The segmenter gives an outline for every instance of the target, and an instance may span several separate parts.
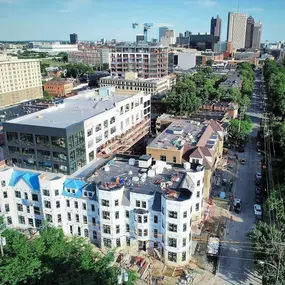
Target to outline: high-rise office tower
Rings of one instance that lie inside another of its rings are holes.
[[[247,23],[247,15],[246,13],[234,12],[229,12],[228,17],[227,39],[227,41],[232,43],[233,52],[234,51],[238,49],[246,47],[245,46],[246,27]]]
[[[256,23],[254,25],[253,37],[252,46],[253,49],[260,49],[261,36],[262,32],[262,23],[260,22]]]
[[[245,48],[252,48],[253,34],[254,28],[254,24],[255,22],[253,17],[251,16],[247,18],[246,34],[245,43]]]
[[[217,18],[212,17],[211,22],[211,27],[210,31],[211,35],[216,36],[218,36],[220,39],[221,33],[221,29],[222,23],[221,19],[218,14],[217,17]]]
[[[162,27],[160,27],[159,30],[159,41],[161,41],[161,38],[166,36],[165,35],[165,34],[168,29],[168,27],[164,26]]]
[[[75,33],[71,34],[70,35],[70,44],[77,44],[78,42],[78,35]]]

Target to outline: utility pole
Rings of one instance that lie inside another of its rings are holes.
[[[280,271],[281,261],[283,257],[283,252],[284,248],[282,247],[281,246],[279,252],[278,256],[278,260],[277,275],[275,285],[278,285],[279,275]]]

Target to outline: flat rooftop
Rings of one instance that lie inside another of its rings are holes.
[[[160,172],[150,176],[148,171],[154,171],[155,166],[153,162],[151,166],[144,168],[139,167],[139,157],[116,156],[103,166],[95,171],[91,177],[88,180],[96,183],[101,190],[115,191],[122,188],[123,185],[128,191],[140,194],[151,195],[165,195],[167,198],[175,200],[181,200],[190,199],[193,190],[195,186],[190,177],[186,175],[186,171],[183,167],[178,167],[172,164],[167,164]],[[130,165],[129,160],[131,158],[135,160],[134,165]],[[188,171],[202,171],[204,166],[200,166],[201,169]]]
[[[87,119],[98,115],[110,109],[115,108],[115,104],[124,100],[139,93],[138,91],[132,91],[124,92],[124,90],[116,90],[115,94],[109,97],[105,96],[100,97],[94,90],[88,90],[79,93],[79,95],[73,96],[69,98],[65,99],[63,103],[56,106],[33,113],[25,116],[10,120],[10,121],[6,123],[13,124],[18,124],[34,126],[48,127],[52,126],[54,128],[65,128],[72,125],[83,121]]]
[[[189,145],[195,146],[199,140],[203,133],[206,128],[207,127],[199,122],[194,121],[174,119],[174,121],[160,134],[148,145],[149,148],[170,149],[177,149],[179,150],[183,148],[184,143],[191,144]]]

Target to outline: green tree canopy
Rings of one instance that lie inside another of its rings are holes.
[[[252,130],[252,123],[247,120],[243,120],[233,119],[230,121],[229,134],[230,138],[235,141],[239,142],[243,142],[247,140],[249,134]]]
[[[79,76],[85,73],[93,73],[93,70],[91,66],[81,63],[77,63],[73,64],[67,64],[65,67],[66,71],[66,77],[70,77],[77,78],[77,76]]]

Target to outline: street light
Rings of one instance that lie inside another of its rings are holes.
[[[275,285],[278,285],[278,279],[279,275],[280,263],[279,263],[278,267],[270,263],[263,261],[259,260],[257,261],[259,264],[271,266],[273,268],[277,270],[277,274],[275,282]]]

